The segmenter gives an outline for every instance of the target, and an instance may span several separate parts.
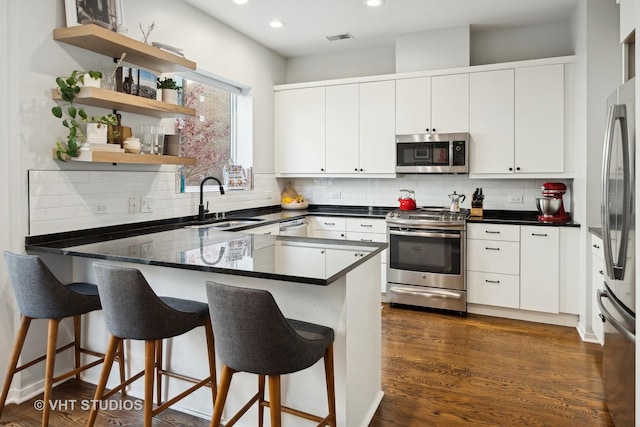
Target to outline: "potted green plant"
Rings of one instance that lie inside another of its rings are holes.
[[[61,97],[61,99],[68,104],[58,105],[52,108],[52,114],[57,118],[62,119],[62,123],[69,131],[66,142],[56,142],[57,149],[55,154],[59,160],[66,161],[65,156],[72,157],[78,157],[80,149],[85,139],[85,133],[83,130],[82,123],[93,123],[99,126],[117,125],[117,117],[113,114],[101,116],[88,116],[84,109],[77,109],[74,104],[75,99],[85,82],[87,76],[94,80],[102,78],[102,73],[98,71],[84,71],[74,70],[71,75],[65,78],[61,77],[56,78],[57,90]]]
[[[162,90],[162,101],[173,104],[178,104],[178,92],[181,88],[174,79],[169,77],[163,79],[157,78],[157,89]]]

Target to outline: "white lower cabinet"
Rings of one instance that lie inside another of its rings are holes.
[[[604,336],[603,323],[600,317],[600,310],[597,304],[597,298],[596,293],[598,289],[604,289],[604,275],[603,246],[602,241],[598,236],[591,235],[591,294],[589,299],[591,300],[591,319],[593,332],[600,344],[604,344]]]
[[[244,233],[253,234],[275,235],[279,235],[279,223],[274,223],[276,224],[272,224],[251,228],[243,231]]]
[[[559,227],[521,226],[520,251],[521,266],[520,289],[520,309],[552,313],[559,313]]]
[[[513,308],[519,308],[519,265],[520,261],[519,242],[519,226],[513,225],[478,224],[469,224],[467,236],[467,292],[468,302],[479,304]]]
[[[312,216],[309,222],[309,237],[323,238],[328,239],[337,239],[342,240],[346,239],[346,218],[340,217],[334,217]]]
[[[561,258],[561,227],[546,226],[529,226],[490,224],[468,224],[467,243],[467,281],[468,299],[470,303],[556,314],[562,312],[573,313],[573,310],[561,310],[562,274],[560,270]],[[577,295],[565,295],[566,299],[577,299]]]

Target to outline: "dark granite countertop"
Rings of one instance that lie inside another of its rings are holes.
[[[497,210],[483,210],[483,217],[471,217],[468,219],[468,223],[489,223],[502,224],[525,225],[550,226],[575,227],[580,227],[580,224],[572,220],[564,223],[557,223],[551,222],[549,223],[538,221],[538,211],[519,211]]]
[[[182,225],[178,228],[135,234],[133,230],[126,236],[98,239],[90,243],[73,244],[62,241],[27,242],[27,251],[66,255],[211,272],[326,286],[387,248],[387,243],[358,242],[250,234],[239,232],[219,231],[214,228],[189,228]],[[67,242],[78,242],[82,239],[72,239]]]

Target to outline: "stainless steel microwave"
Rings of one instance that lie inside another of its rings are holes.
[[[469,133],[450,133],[446,134],[428,133],[422,134],[396,135],[396,173],[452,173],[459,174],[468,173],[468,157]]]

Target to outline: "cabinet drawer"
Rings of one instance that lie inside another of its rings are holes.
[[[468,224],[467,235],[467,239],[475,239],[519,242],[520,238],[520,225],[514,225],[484,224]]]
[[[311,217],[311,227],[315,230],[340,231],[346,231],[346,218],[336,217]]]
[[[514,308],[519,308],[519,277],[515,275],[499,274],[469,271],[467,278],[467,288],[468,302],[473,303],[496,306]]]
[[[520,253],[519,242],[496,241],[467,239],[467,269],[475,271],[519,275],[519,259]]]
[[[349,232],[380,233],[386,234],[386,221],[383,219],[361,218],[346,218],[346,230]]]
[[[312,235],[311,237],[327,239],[331,239],[344,240],[346,239],[346,232],[342,231],[318,230],[314,230],[312,231]]]
[[[386,242],[386,233],[369,233],[357,232],[347,231],[347,239],[350,240],[368,242]]]
[[[604,257],[603,252],[603,240],[598,237],[594,235],[591,235],[591,247],[592,255],[599,258],[601,261]]]

